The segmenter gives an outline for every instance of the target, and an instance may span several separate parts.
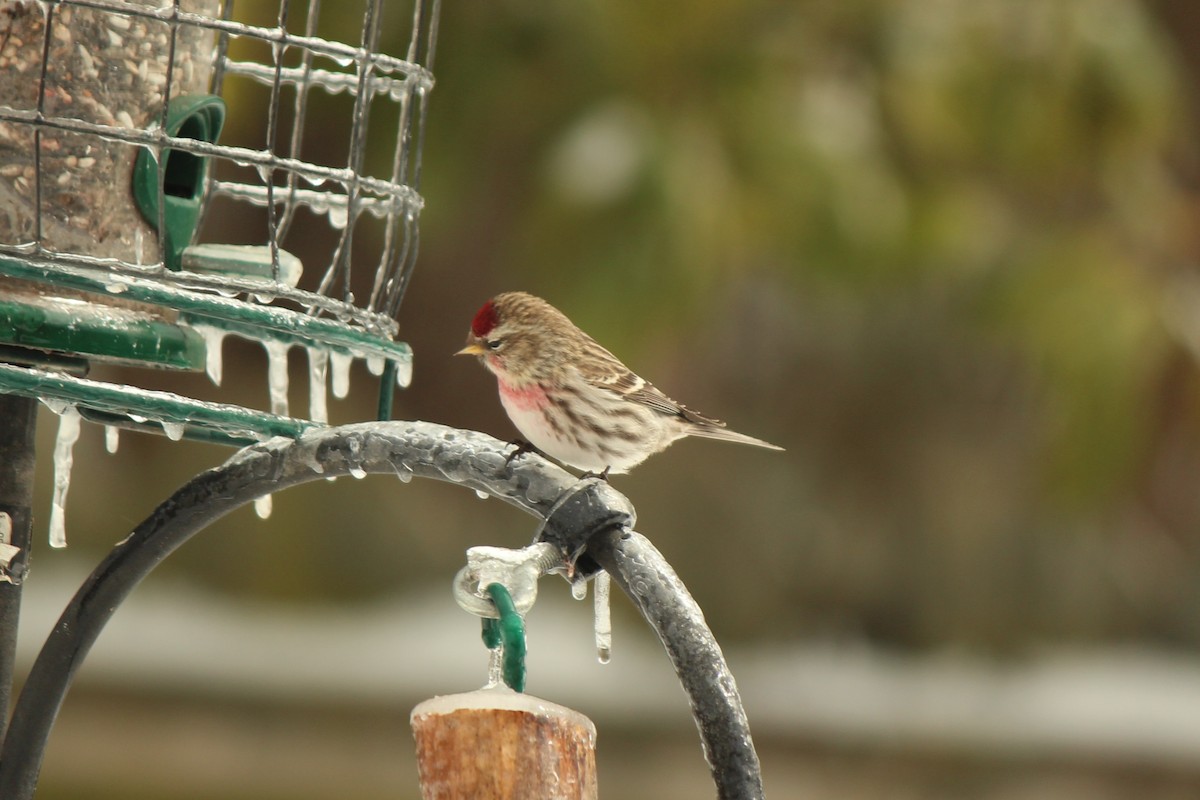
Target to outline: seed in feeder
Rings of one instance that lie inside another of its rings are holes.
[[[53,38],[69,43],[71,40],[71,36],[70,29],[63,24],[59,24],[54,26],[52,33]]]
[[[111,15],[108,19],[108,26],[122,30],[128,30],[131,24],[128,17],[121,15]]]
[[[134,124],[131,116],[126,110],[121,110],[116,113],[115,120],[122,126],[128,128],[133,128]]]
[[[21,174],[22,170],[22,166],[18,164],[9,164],[4,166],[0,167],[0,177],[11,178],[15,177]]]
[[[120,48],[123,46],[123,38],[115,32],[111,30],[106,30],[108,40],[111,47]]]
[[[56,184],[61,187],[65,187],[71,180],[71,176],[69,172],[62,172],[56,180]]]
[[[95,164],[96,160],[94,157],[86,156],[78,159],[78,167],[85,169],[89,169]]]

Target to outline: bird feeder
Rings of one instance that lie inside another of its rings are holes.
[[[390,30],[408,27],[408,51],[403,59],[380,52],[384,5],[378,0],[357,4],[363,22],[355,42],[324,38],[319,2],[279,4],[273,20],[243,18],[228,0],[130,0],[35,2],[0,0],[0,355],[0,392],[49,399],[56,409],[105,424],[243,444],[324,421],[330,371],[336,393],[344,394],[349,364],[360,358],[383,378],[380,407],[386,417],[393,387],[408,383],[412,351],[398,339],[395,319],[416,255],[420,136],[432,75],[427,67],[436,28],[436,9],[418,0],[411,16],[387,21]],[[207,371],[219,382],[222,338],[230,333],[264,343],[273,366],[271,373],[284,379],[287,350],[299,346],[308,350],[312,385],[306,421],[289,412],[284,384],[273,382],[269,413],[99,383],[83,377],[89,361]],[[312,130],[337,130],[338,113],[347,138],[342,147],[319,147]],[[241,241],[222,240],[235,219]]]

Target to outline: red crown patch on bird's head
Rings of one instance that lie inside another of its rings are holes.
[[[494,303],[490,300],[483,305],[474,318],[471,326],[471,330],[474,335],[479,338],[483,338],[494,329],[498,322],[498,316]]]

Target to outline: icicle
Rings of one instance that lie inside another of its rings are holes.
[[[162,421],[161,424],[167,438],[173,441],[178,441],[182,439],[184,433],[185,423]]]
[[[574,599],[581,601],[587,598],[587,580],[581,576],[577,576],[571,583],[571,593]]]
[[[375,355],[371,355],[366,358],[366,364],[370,374],[377,377],[382,375],[387,360],[382,356]]]
[[[411,360],[398,360],[394,362],[395,364],[395,373],[397,386],[401,388],[406,388],[411,384],[413,372],[413,366]]]
[[[328,423],[327,394],[327,379],[329,359],[329,351],[315,347],[306,347],[309,364],[309,418],[315,422]]]
[[[53,497],[49,525],[49,545],[59,549],[66,546],[65,519],[65,504],[70,481],[73,458],[73,447],[78,438],[80,430],[80,415],[75,407],[68,405],[61,411],[53,459],[54,469]]]
[[[221,385],[223,368],[222,352],[223,340],[229,331],[205,324],[194,324],[190,326],[204,339],[206,351],[206,372],[215,385]]]
[[[111,454],[115,454],[118,450],[119,442],[119,427],[109,425],[105,427],[105,443],[106,451]]]
[[[254,502],[255,513],[262,519],[268,519],[272,512],[272,495],[269,494],[258,497]]]
[[[402,464],[396,470],[398,479],[403,483],[409,483],[412,481],[414,474],[412,470]]]
[[[611,658],[612,636],[610,605],[611,584],[609,574],[605,571],[599,571],[594,578],[594,627],[598,661],[602,664],[608,664]]]
[[[482,500],[486,500],[490,498],[490,494],[483,490],[475,490],[475,493],[478,498]]]
[[[353,361],[353,356],[347,353],[336,351],[330,351],[330,356],[332,372],[332,388],[334,396],[340,399],[345,399],[349,395],[350,379],[350,368]]]
[[[487,677],[487,683],[484,688],[493,688],[502,685],[503,675],[502,677],[503,662],[502,655],[503,649],[498,647],[489,651],[489,659]]]
[[[288,399],[288,353],[289,347],[287,343],[276,340],[267,339],[262,342],[268,356],[268,380],[272,413],[281,416],[289,416]]]
[[[330,225],[337,230],[342,230],[347,227],[349,214],[347,205],[343,202],[335,202],[330,204],[327,215]]]
[[[358,466],[354,466],[349,469],[350,475],[356,479],[363,479],[367,476],[367,472]]]

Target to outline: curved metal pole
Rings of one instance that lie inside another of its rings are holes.
[[[763,791],[759,761],[752,741],[748,721],[732,674],[700,608],[676,573],[647,538],[635,532],[610,529],[592,537],[586,553],[604,568],[635,604],[655,630],[668,653],[689,699],[720,800],[762,800]]]
[[[228,462],[191,480],[161,505],[99,564],[66,608],[35,661],[18,702],[0,756],[0,796],[8,800],[30,800],[35,789],[46,743],[73,676],[116,608],[152,569],[192,536],[223,515],[261,495],[317,479],[364,473],[393,473],[404,479],[413,475],[443,480],[488,492],[546,521],[539,536],[559,544],[568,560],[581,553],[592,536],[631,528],[635,516],[627,500],[604,482],[580,480],[537,456],[525,456],[506,465],[507,445],[489,436],[422,422],[373,422],[309,431],[297,439],[278,438],[237,452]],[[705,721],[716,709],[706,699],[693,697],[693,705],[715,776],[726,760],[741,770],[747,759],[726,759],[729,748],[708,736],[739,727]],[[662,617],[649,608],[638,573],[623,557],[612,561],[615,576],[663,637]],[[701,674],[728,674],[715,641],[708,655],[720,661],[715,672],[678,659],[676,651],[692,651],[667,644],[689,694],[709,680]],[[663,597],[689,597],[669,566],[657,574],[671,583]],[[745,722],[730,678],[729,704]],[[607,558],[604,545],[613,535],[600,537],[597,557]],[[757,761],[747,733],[744,741],[756,769]],[[741,798],[755,795],[722,793],[721,798]],[[692,631],[696,620],[690,618],[683,626]],[[612,553],[629,550],[613,546]]]

